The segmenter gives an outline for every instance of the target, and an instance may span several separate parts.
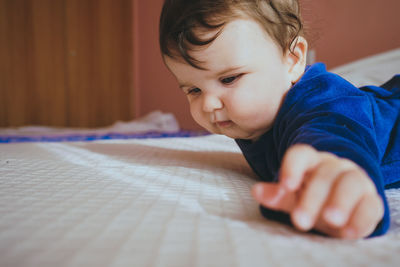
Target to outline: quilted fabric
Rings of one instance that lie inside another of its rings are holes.
[[[120,140],[105,140],[90,142],[46,143],[16,143],[0,145],[0,266],[172,266],[176,267],[203,266],[397,266],[400,261],[400,189],[386,190],[392,217],[391,227],[386,236],[356,241],[345,241],[307,233],[300,233],[287,226],[264,219],[248,191],[257,180],[233,140],[221,136],[211,135],[202,137]]]

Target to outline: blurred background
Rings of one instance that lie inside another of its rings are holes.
[[[125,121],[135,119],[155,110],[174,113],[183,129],[200,129],[190,117],[186,100],[172,76],[163,65],[158,45],[158,22],[163,0],[0,0],[0,127],[14,127],[28,125],[37,125],[71,127],[98,127],[110,125],[119,119]],[[355,60],[400,47],[399,20],[400,0],[300,0],[312,56],[311,60],[325,62],[329,69]]]

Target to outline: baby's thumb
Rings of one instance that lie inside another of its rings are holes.
[[[294,192],[290,192],[283,187],[276,183],[269,183],[261,182],[253,186],[252,190],[252,194],[256,201],[267,208],[274,210],[281,211],[289,213],[295,205],[296,197]]]

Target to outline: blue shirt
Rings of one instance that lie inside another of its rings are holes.
[[[288,92],[274,122],[273,127],[255,142],[247,140],[236,140],[246,159],[254,171],[263,181],[276,181],[283,156],[286,150],[291,146],[298,143],[308,144],[320,151],[328,151],[338,156],[352,160],[365,170],[374,183],[384,203],[385,212],[383,218],[371,236],[383,235],[388,229],[390,224],[389,210],[384,191],[385,187],[399,187],[400,175],[400,75],[396,75],[389,81],[380,87],[372,86],[357,88],[347,81],[337,75],[326,71],[325,65],[320,62],[307,68],[303,76]],[[262,213],[267,217],[276,217],[278,213],[262,208]],[[288,221],[283,216],[279,215],[280,219]]]

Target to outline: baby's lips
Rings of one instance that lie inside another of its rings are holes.
[[[228,120],[226,121],[220,121],[216,122],[217,125],[222,128],[229,127],[232,123],[232,121]]]

